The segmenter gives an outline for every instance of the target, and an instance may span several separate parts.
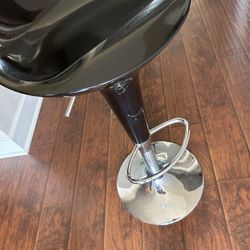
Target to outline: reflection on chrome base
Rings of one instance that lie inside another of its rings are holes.
[[[126,158],[122,165],[118,175],[117,185],[118,193],[124,205],[133,216],[146,223],[158,225],[166,225],[174,223],[186,217],[197,205],[202,196],[204,185],[204,180],[200,166],[193,154],[186,150],[177,164],[161,177],[145,184],[133,184],[126,178],[130,155]],[[152,147],[157,159],[158,164],[162,168],[166,167],[174,158],[180,149],[180,146],[174,143],[160,141],[152,144]],[[145,163],[139,151],[137,152],[131,161],[133,168],[133,175],[137,178],[148,176]]]

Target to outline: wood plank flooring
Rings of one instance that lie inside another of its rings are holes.
[[[250,13],[249,0],[193,0],[189,17],[179,33],[162,53],[142,69],[139,73],[147,116],[151,127],[167,119],[179,116],[189,119],[191,126],[191,136],[189,148],[199,159],[205,176],[205,191],[200,203],[192,213],[182,221],[167,227],[159,227],[143,224],[128,214],[121,204],[116,189],[116,179],[121,163],[132,148],[132,144],[123,129],[100,93],[92,93],[78,97],[70,118],[63,117],[67,101],[62,98],[45,99],[35,133],[29,156],[0,160],[0,249],[75,250],[169,250],[250,250]],[[171,140],[180,143],[182,135],[180,128],[172,128],[155,135],[157,140]]]

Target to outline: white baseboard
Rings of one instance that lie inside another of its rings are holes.
[[[16,156],[27,155],[27,152],[15,143],[13,140],[6,136],[5,139],[1,139],[0,142],[0,159],[5,158],[12,157]]]
[[[21,99],[17,108],[8,132],[7,134],[0,130],[0,158],[4,158],[22,155],[26,155],[28,154],[37,121],[40,111],[43,99],[38,97],[34,97],[22,95]]]
[[[11,131],[10,136],[15,143],[16,143],[28,153],[32,140],[32,139],[37,121],[40,111],[42,103],[42,98],[27,96],[26,95],[22,103],[22,107],[20,108],[12,128]]]

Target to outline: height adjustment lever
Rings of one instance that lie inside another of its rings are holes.
[[[75,102],[76,96],[68,97],[70,96],[66,96],[64,97],[69,98],[69,102],[64,114],[66,118],[67,117],[70,117],[71,112]]]

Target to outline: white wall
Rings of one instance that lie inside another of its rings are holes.
[[[0,158],[2,158],[19,155],[23,155],[28,153],[32,139],[35,127],[40,110],[42,102],[42,98],[29,96],[17,93],[0,86]]]

